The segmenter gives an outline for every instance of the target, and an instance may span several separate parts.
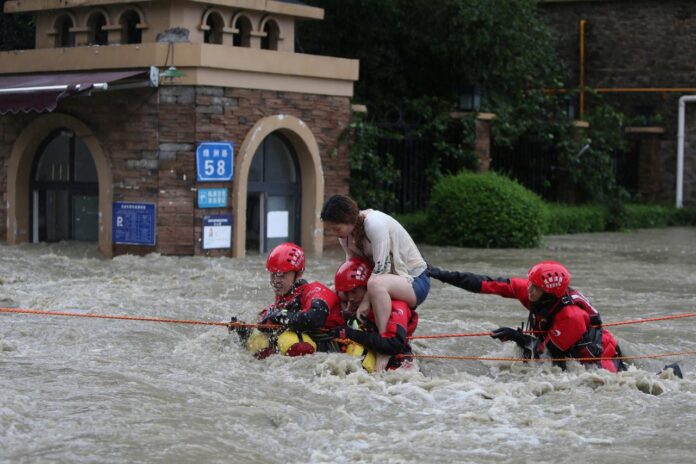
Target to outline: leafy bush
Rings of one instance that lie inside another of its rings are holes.
[[[678,209],[673,219],[672,225],[679,225],[696,226],[696,207],[690,207],[688,208]]]
[[[625,207],[625,222],[624,226],[629,229],[644,228],[653,228],[666,227],[676,222],[678,211],[676,208],[659,205],[627,204]]]
[[[593,232],[612,230],[611,215],[607,206],[598,204],[572,205],[560,204],[546,204],[546,222],[543,234],[563,234]],[[696,225],[696,208],[677,209],[673,207],[661,205],[627,204],[624,207],[622,228],[628,229],[649,228],[654,228],[683,225],[688,226]]]
[[[543,203],[539,197],[516,182],[505,177],[493,173],[479,174],[463,172],[455,176],[445,177],[434,187],[427,213],[429,229],[428,234],[428,242],[437,245],[482,247],[511,247],[518,248],[533,247],[539,244],[545,218]]]
[[[607,215],[607,207],[595,204],[581,205],[572,205],[551,203],[546,205],[546,221],[544,234],[567,234],[576,233],[599,232],[605,230]]]

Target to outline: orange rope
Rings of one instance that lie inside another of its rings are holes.
[[[268,329],[280,328],[281,326],[273,324],[251,324],[239,322],[219,322],[192,320],[155,318],[138,316],[114,315],[102,315],[90,313],[81,313],[12,308],[4,308],[0,307],[0,313],[10,313],[31,314],[53,316],[64,316],[139,321],[169,323],[200,325],[216,326],[256,328],[270,328]],[[681,314],[650,318],[639,319],[609,323],[604,323],[601,327],[608,327],[685,318],[696,317],[696,313]],[[492,333],[487,331],[486,332],[456,333],[412,336],[408,339],[432,339],[466,337],[488,336]],[[539,331],[524,331],[523,333],[529,334],[540,333]]]
[[[611,323],[607,323],[603,324],[603,327],[607,327],[616,326],[649,322],[667,320],[685,318],[692,317],[696,317],[696,313],[686,313],[688,314],[683,314],[668,316],[650,318],[640,319],[618,322]]]
[[[686,313],[688,314],[683,314],[659,317],[639,319],[609,323],[605,323],[600,327],[609,327],[658,321],[667,320],[696,317],[696,313]],[[487,336],[491,335],[491,332],[476,332],[472,333],[459,333],[447,334],[425,335],[407,337],[410,339],[426,339],[449,338],[464,337]],[[543,331],[522,331],[526,334],[530,334],[543,333]]]
[[[403,355],[405,354],[395,355],[399,357],[439,359],[458,360],[491,361],[508,361],[515,362],[519,361],[526,362],[556,362],[571,361],[584,362],[582,361],[592,362],[604,360],[626,360],[651,359],[678,356],[696,355],[696,351],[684,351],[682,352],[675,352],[651,355],[640,355],[632,356],[610,357],[584,358],[538,358],[534,359],[501,357],[460,356],[413,354]]]
[[[279,328],[280,326],[273,324],[251,324],[236,322],[213,322],[193,320],[155,318],[149,317],[117,315],[103,315],[88,313],[60,312],[12,308],[0,308],[0,313],[9,313],[32,314],[52,316],[65,316],[106,319],[127,320],[167,323],[202,325],[216,326],[256,328]]]
[[[411,336],[407,339],[432,339],[447,338],[466,337],[489,336],[493,333],[489,331],[487,332],[460,333],[448,334],[422,335],[418,336]],[[526,331],[523,333],[531,333]]]

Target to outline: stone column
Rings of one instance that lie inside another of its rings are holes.
[[[476,115],[475,126],[475,151],[479,158],[480,162],[479,168],[480,172],[486,172],[490,169],[491,157],[491,121],[495,118],[495,114],[491,113],[479,113]]]

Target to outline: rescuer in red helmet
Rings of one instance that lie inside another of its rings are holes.
[[[535,336],[524,334],[521,329],[502,327],[492,331],[491,336],[502,341],[514,341],[524,350],[526,356],[537,356],[546,353],[553,358],[614,358],[621,355],[615,337],[607,330],[602,328],[599,313],[581,293],[569,287],[572,275],[562,264],[552,261],[543,261],[535,265],[529,270],[527,278],[493,278],[466,272],[451,272],[434,267],[428,268],[431,277],[475,293],[494,294],[509,298],[517,298],[529,312],[527,330],[539,331]],[[582,361],[600,366],[612,372],[625,369],[624,363],[618,359],[603,359],[596,361]],[[565,361],[559,361],[554,363],[565,369]]]
[[[367,288],[367,282],[371,275],[372,267],[369,262],[362,258],[353,257],[342,264],[336,272],[334,282],[336,291],[343,295],[346,301],[346,308],[343,314],[348,324],[330,329],[329,334],[336,338],[343,339],[349,339],[366,348],[366,352],[356,351],[356,347],[349,347],[348,351],[355,355],[363,357],[363,367],[370,372],[382,369],[377,364],[376,354],[389,355],[386,369],[393,369],[401,366],[403,359],[393,356],[412,352],[407,338],[416,330],[418,319],[418,314],[410,309],[406,302],[398,300],[391,300],[391,312],[385,332],[380,333],[376,325],[374,312],[370,310],[365,321],[357,320],[356,312],[364,298]]]
[[[295,356],[310,354],[316,351],[338,351],[339,347],[325,331],[345,323],[341,314],[339,297],[330,289],[317,281],[309,283],[302,278],[305,267],[305,256],[301,247],[292,243],[284,243],[275,247],[267,257],[266,268],[270,275],[270,282],[275,294],[275,302],[259,313],[258,323],[280,325],[284,329],[261,333],[257,332],[251,336],[243,330],[236,330],[247,343],[247,347],[261,358],[277,351],[284,355]],[[233,323],[238,321],[233,317]]]

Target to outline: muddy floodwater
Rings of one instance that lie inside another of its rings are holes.
[[[616,375],[571,364],[565,373],[546,364],[420,358],[420,371],[366,374],[355,359],[341,354],[318,354],[301,358],[272,357],[260,362],[242,349],[224,327],[2,313],[0,317],[0,463],[325,463],[363,462],[386,463],[435,462],[492,463],[691,463],[696,449],[696,357],[683,354],[665,359],[639,359],[630,370]],[[109,315],[124,315],[223,322],[233,315],[249,320],[273,299],[261,255],[240,259],[159,256],[120,256],[112,260],[100,260],[94,245],[70,244],[0,246],[0,306]],[[421,247],[427,260],[442,267],[497,276],[523,276],[532,263],[546,258],[565,262],[573,274],[573,285],[591,298],[607,323],[696,312],[696,228],[671,228],[627,232],[546,237],[543,247],[530,250],[493,250]],[[428,300],[419,308],[420,322],[416,335],[481,332],[501,326],[518,326],[527,314],[517,302],[434,283]],[[612,327],[625,354],[637,357],[696,350],[696,317]],[[418,354],[481,357],[518,357],[518,349],[483,336],[416,340],[413,345]],[[329,283],[342,258],[336,250],[319,257],[308,256],[307,278]],[[663,365],[678,361],[684,372],[683,381],[670,374],[656,375]]]

